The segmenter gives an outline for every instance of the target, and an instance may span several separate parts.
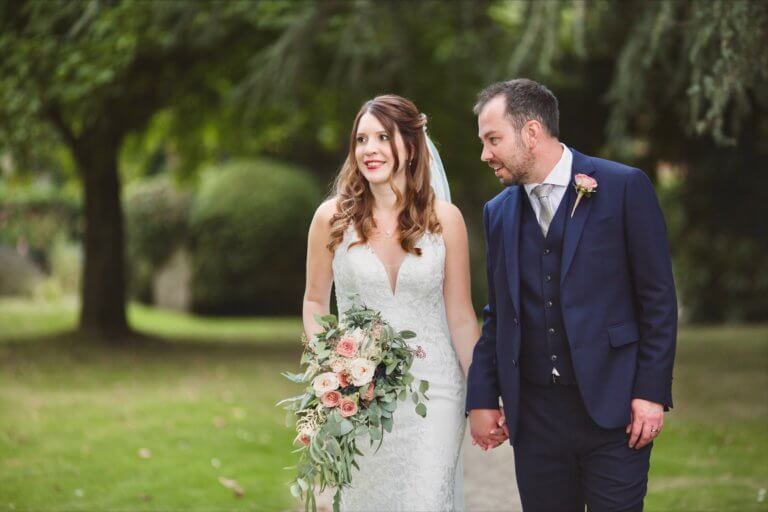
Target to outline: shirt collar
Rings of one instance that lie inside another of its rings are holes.
[[[573,156],[569,148],[562,143],[560,143],[563,149],[563,152],[560,159],[542,183],[563,187],[567,187],[571,179],[571,171]],[[539,183],[530,183],[523,186],[530,198],[532,191]]]

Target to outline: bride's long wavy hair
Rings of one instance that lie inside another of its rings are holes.
[[[414,245],[425,232],[440,233],[441,229],[435,211],[435,195],[430,183],[430,158],[426,140],[425,128],[427,119],[410,100],[396,95],[380,95],[366,102],[356,116],[351,131],[348,154],[335,182],[336,211],[331,220],[331,239],[327,247],[331,252],[340,244],[349,225],[353,224],[360,239],[351,245],[366,243],[375,225],[373,214],[373,196],[368,182],[358,167],[355,155],[357,142],[356,135],[361,117],[366,113],[374,115],[390,135],[389,141],[394,160],[392,173],[389,178],[389,184],[397,199],[396,206],[402,208],[398,217],[398,230],[401,246],[405,251],[421,256],[421,249]],[[400,159],[395,144],[395,134],[399,131],[408,155],[402,155],[408,163],[400,170]],[[405,191],[398,190],[393,181],[396,172],[405,172]]]

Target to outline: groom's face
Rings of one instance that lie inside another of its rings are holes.
[[[520,132],[514,128],[510,119],[505,115],[506,107],[506,100],[504,96],[497,96],[486,104],[478,116],[479,137],[483,148],[481,156],[481,160],[490,166],[501,183],[507,186],[523,184],[530,182],[534,164],[533,152],[524,145]]]

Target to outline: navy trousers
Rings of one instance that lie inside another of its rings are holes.
[[[524,512],[584,512],[585,505],[590,512],[642,511],[644,497],[646,493],[652,443],[639,450],[628,447],[628,436],[623,428],[606,430],[595,424],[586,411],[576,386],[553,384],[543,386],[521,379],[521,399],[518,430],[514,446],[517,481]]]

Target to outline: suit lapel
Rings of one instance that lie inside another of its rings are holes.
[[[520,277],[519,279],[519,242],[522,200],[521,195],[523,193],[523,188],[518,186],[509,189],[508,196],[504,203],[503,218],[504,247],[505,253],[506,271],[509,290],[515,310],[519,314],[520,309],[519,304]]]
[[[561,284],[563,283],[574,257],[580,239],[587,220],[591,211],[593,199],[584,197],[583,196],[572,218],[570,217],[576,197],[575,191],[571,196],[574,203],[567,203],[568,208],[566,225],[563,244],[563,256],[561,266],[560,278]],[[571,175],[571,180],[569,187],[573,186],[573,177],[577,174],[581,173],[591,175],[596,171],[587,157],[571,148],[573,156]]]

